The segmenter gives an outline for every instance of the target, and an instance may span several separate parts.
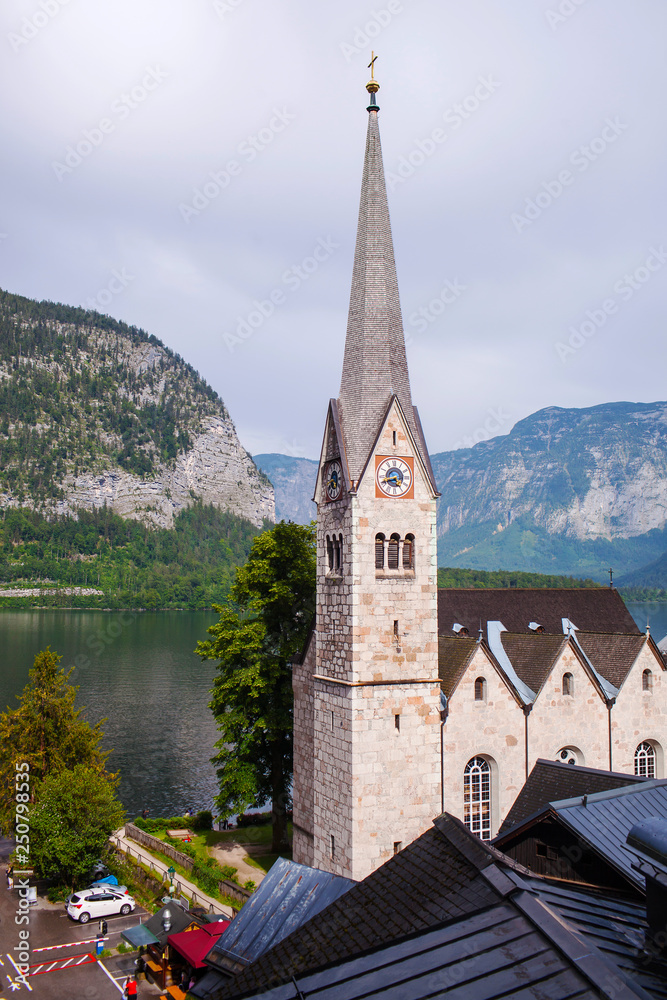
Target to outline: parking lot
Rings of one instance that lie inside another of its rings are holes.
[[[115,1000],[122,995],[125,980],[134,967],[136,953],[99,960],[95,957],[95,939],[98,929],[97,921],[82,925],[69,918],[62,903],[52,904],[42,897],[29,910],[27,922],[16,924],[19,903],[18,884],[12,892],[6,888],[6,860],[9,844],[0,838],[0,1000],[31,994],[38,1000],[70,1000],[75,997],[97,1000]],[[121,931],[147,919],[147,912],[138,906],[127,918],[119,915],[106,917],[108,932],[104,947],[114,949],[119,944]],[[20,961],[18,954],[21,946],[20,931],[28,932],[30,971],[24,983],[20,980],[16,966]],[[139,997],[157,997],[161,993],[158,988],[146,982],[139,982]]]

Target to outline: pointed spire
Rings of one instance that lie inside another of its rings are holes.
[[[415,440],[423,447],[421,431],[413,411],[384,174],[378,122],[378,108],[374,98],[380,86],[374,78],[375,55],[371,62],[372,77],[367,86],[371,98],[357,234],[345,351],[339,401],[339,408],[351,480],[359,481],[392,397],[397,396]]]

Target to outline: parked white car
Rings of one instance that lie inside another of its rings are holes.
[[[128,895],[110,891],[109,889],[96,888],[79,891],[71,896],[66,905],[67,912],[71,918],[83,924],[92,919],[96,919],[120,913],[125,916],[134,910],[136,904],[134,898]]]

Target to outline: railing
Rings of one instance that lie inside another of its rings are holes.
[[[171,845],[165,843],[158,838],[153,837],[132,824],[128,823],[125,827],[125,836],[141,844],[149,850],[158,851],[165,854],[188,871],[191,872],[196,863],[192,858],[178,851]],[[231,880],[223,879],[217,881],[220,894],[225,895],[239,902],[244,903],[251,897],[252,893]],[[153,861],[153,866],[158,871],[157,862]],[[167,871],[166,865],[163,870]]]

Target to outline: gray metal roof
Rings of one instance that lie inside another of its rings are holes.
[[[354,881],[284,859],[279,857],[260,886],[220,938],[206,958],[206,963],[229,974],[240,971],[340,897],[355,885]]]
[[[572,832],[591,846],[607,861],[638,887],[644,889],[644,877],[631,867],[636,857],[626,845],[627,836],[633,826],[644,819],[659,817],[667,822],[667,780],[654,779],[620,788],[551,803],[550,807]]]
[[[513,881],[535,893],[550,909],[554,910],[576,931],[584,936],[588,942],[600,951],[605,958],[613,962],[625,978],[660,1000],[667,1000],[667,955],[661,956],[655,949],[647,948],[647,936],[646,907],[644,903],[626,900],[616,895],[607,896],[601,893],[554,884],[539,877],[531,878],[513,873],[507,873]]]
[[[501,997],[535,997],[591,999],[600,995],[572,962],[562,956],[530,920],[509,903],[503,903],[464,919],[419,934],[319,971],[298,977],[298,990],[310,1000],[357,1000],[380,997],[384,1000],[422,1000],[444,996],[451,1000],[490,1000]],[[295,1000],[298,994],[292,981],[261,994],[265,1000]],[[619,989],[617,997],[637,997],[635,991]]]

